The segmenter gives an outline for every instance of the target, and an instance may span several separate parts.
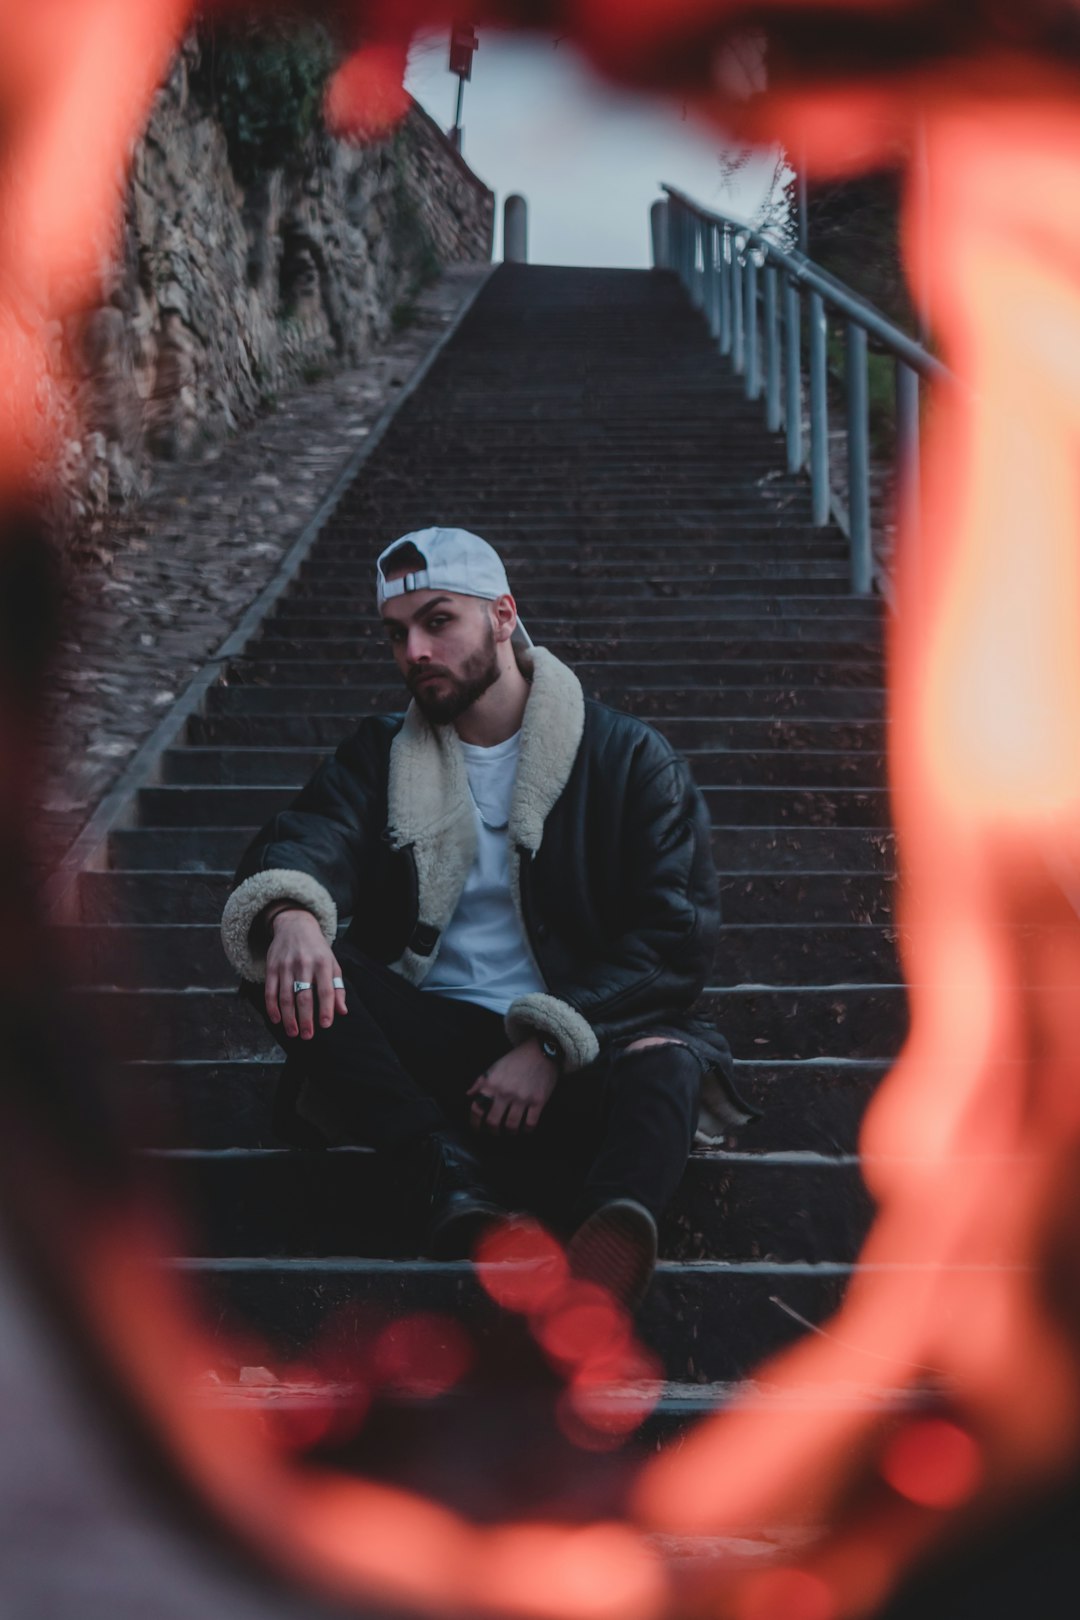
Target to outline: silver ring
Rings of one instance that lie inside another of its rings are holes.
[[[303,981],[295,980],[293,983],[293,993],[295,994],[313,989],[311,981]]]
[[[336,989],[345,989],[344,979],[339,976],[332,979],[332,987]]]

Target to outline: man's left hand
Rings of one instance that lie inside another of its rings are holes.
[[[474,1130],[486,1129],[492,1132],[528,1132],[534,1129],[559,1077],[557,1064],[542,1052],[538,1039],[534,1038],[524,1042],[494,1062],[471,1086],[467,1094],[473,1099],[470,1120]]]

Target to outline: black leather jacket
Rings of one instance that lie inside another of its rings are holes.
[[[548,651],[536,647],[518,657],[533,683],[525,716],[511,824],[511,874],[523,930],[548,994],[520,998],[505,1016],[513,1040],[537,1030],[558,1042],[567,1073],[583,1066],[610,1042],[624,1043],[644,1033],[672,1033],[696,1051],[706,1072],[722,1082],[722,1092],[703,1111],[707,1136],[755,1114],[733,1089],[730,1048],[712,1022],[691,1013],[711,971],[720,920],[720,897],[707,808],[685,759],[648,723],[583,696],[575,675]],[[240,862],[223,925],[226,948],[245,978],[262,977],[265,945],[259,918],[267,903],[285,896],[312,907],[329,939],[345,917],[347,940],[421,983],[469,866],[469,849],[458,837],[465,823],[452,815],[460,752],[452,727],[430,728],[413,704],[406,713],[367,717],[320,767],[290,807],[273,816],[254,838]]]

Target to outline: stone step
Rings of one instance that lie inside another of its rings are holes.
[[[806,482],[777,469],[774,443],[754,433],[743,433],[739,444],[712,446],[712,454],[673,457],[671,465],[664,459],[673,447],[669,442],[650,452],[648,444],[583,449],[568,441],[566,463],[560,470],[560,493],[589,497],[597,493],[618,495],[628,483],[656,500],[656,475],[665,475],[665,494],[670,491],[729,493],[736,480],[745,486],[763,480],[784,493],[805,492]],[[473,496],[479,483],[482,492],[494,491],[510,500],[520,497],[536,500],[545,492],[545,481],[511,453],[461,460],[439,448],[438,493],[450,503]],[[370,466],[366,479],[350,496],[380,497],[387,495],[410,498],[418,478],[431,481],[433,469],[403,445],[391,463],[384,457]]]
[[[702,789],[715,827],[757,825],[837,826],[887,828],[889,812],[887,789],[872,788],[835,790],[791,787],[706,787]],[[294,790],[277,787],[204,787],[163,786],[140,789],[137,798],[138,824],[145,827],[192,827],[259,826],[293,800]]]
[[[705,749],[753,752],[763,750],[817,751],[825,746],[853,753],[884,753],[886,724],[876,720],[749,720],[710,716],[665,716],[655,719],[653,725],[675,748],[688,753]],[[185,741],[196,748],[218,747],[286,749],[303,748],[314,754],[328,754],[356,730],[357,720],[352,714],[309,714],[248,716],[194,715],[187,723]]]
[[[685,596],[662,592],[646,601],[629,598],[624,605],[632,611],[624,617],[606,610],[604,597],[592,606],[599,609],[589,614],[577,589],[521,603],[523,617],[528,606],[529,624],[556,621],[575,625],[582,634],[582,626],[596,622],[608,634],[623,630],[630,621],[648,627],[654,638],[660,634],[658,620],[678,619],[702,625],[702,634],[756,634],[760,626],[755,622],[741,633],[730,621],[772,621],[769,634],[777,634],[777,624],[797,626],[804,621],[813,621],[812,634],[831,640],[842,625],[857,626],[862,635],[881,636],[882,606],[876,599],[815,592],[786,592],[775,586],[768,591],[723,591]],[[302,618],[318,623],[310,635],[347,637],[357,614],[307,613]],[[272,622],[277,623],[289,605],[287,598],[280,606]],[[377,624],[377,616],[371,611],[371,621]]]
[[[185,1257],[170,1264],[183,1276],[211,1342],[218,1341],[226,1354],[234,1344],[258,1342],[266,1357],[317,1361],[320,1337],[332,1323],[374,1316],[397,1320],[422,1311],[459,1318],[479,1343],[488,1343],[506,1319],[482,1289],[470,1263],[350,1258]],[[802,1337],[806,1331],[792,1313],[811,1323],[820,1323],[837,1310],[856,1268],[842,1263],[712,1262],[661,1262],[638,1320],[639,1338],[657,1354],[667,1379],[703,1385],[753,1377],[763,1360]],[[907,1272],[910,1266],[875,1267],[871,1269]]]
[[[463,1318],[476,1335],[487,1337],[500,1321],[499,1312],[483,1292],[469,1263],[339,1258],[312,1259],[199,1257],[173,1262],[195,1292],[196,1303],[210,1338],[248,1339],[255,1334],[273,1353],[298,1358],[310,1353],[328,1319],[346,1310],[381,1310],[397,1319],[425,1310]],[[837,1310],[853,1271],[849,1264],[752,1262],[669,1262],[660,1264],[639,1319],[640,1338],[657,1353],[669,1378],[708,1383],[750,1376],[764,1358],[801,1337],[804,1330],[789,1312],[818,1323]]]
[[[81,874],[79,891],[82,917],[85,924],[218,924],[236,865],[254,830],[209,830],[209,845],[201,845],[195,832],[184,829],[153,831],[135,829],[114,834],[116,850],[134,860],[168,857],[189,864],[177,870],[122,870]],[[726,924],[758,928],[769,925],[888,925],[894,910],[894,880],[886,872],[782,871],[774,872],[720,872],[722,907]],[[231,848],[236,852],[223,868],[209,866],[211,859],[227,856]]]
[[[683,638],[691,640],[707,635],[717,657],[724,659],[747,657],[756,662],[783,662],[791,658],[831,657],[835,646],[838,660],[869,661],[880,657],[880,634],[873,624],[848,615],[828,620],[816,615],[786,616],[772,613],[770,600],[762,597],[765,613],[744,612],[745,598],[732,615],[725,614],[725,602],[711,602],[718,615],[710,632],[706,621],[681,611],[684,604],[665,602],[649,631],[653,638],[667,637],[661,658],[671,662]],[[388,648],[385,626],[374,614],[322,620],[290,615],[285,607],[268,618],[264,633],[251,640],[246,651],[247,657],[297,656],[356,659],[358,648],[371,640]],[[612,640],[640,621],[620,615],[595,616],[579,622],[578,635]],[[546,644],[537,618],[523,609],[522,617],[535,643]],[[575,670],[589,658],[576,658],[570,666]],[[838,596],[830,600],[838,606],[849,599]],[[325,653],[309,651],[315,644],[327,649]]]
[[[782,530],[765,534],[749,531],[741,538],[725,533],[722,539],[665,541],[661,534],[656,540],[631,539],[616,547],[609,544],[555,537],[538,544],[510,542],[498,547],[515,587],[522,569],[543,565],[547,571],[572,570],[575,575],[593,573],[602,578],[643,569],[659,574],[671,565],[682,571],[713,571],[722,564],[785,560],[849,562],[849,547],[844,538],[830,530],[813,531],[810,536],[798,531]],[[338,583],[360,591],[373,586],[375,559],[385,543],[373,534],[369,551],[364,552],[352,525],[336,529],[329,525],[320,534],[319,544],[297,571],[294,588],[331,587]]]
[[[419,1257],[424,1225],[402,1184],[401,1165],[359,1148],[327,1150],[168,1150],[148,1160],[150,1175],[184,1212],[186,1239],[200,1255],[248,1254],[302,1256]],[[873,1207],[854,1159],[803,1153],[750,1155],[717,1153],[692,1155],[680,1188],[661,1224],[661,1254],[665,1259],[819,1261],[854,1260],[870,1224]],[[483,1154],[490,1185],[516,1207],[528,1208],[566,1235],[578,1182],[566,1163],[523,1158],[512,1143],[503,1154]]]
[[[818,601],[826,609],[849,603],[846,577],[835,571],[821,577],[804,577],[797,572],[767,578],[716,576],[646,584],[557,580],[540,593],[517,592],[514,599],[524,621],[529,624],[529,616],[560,615],[575,611],[615,619],[624,611],[665,604],[657,616],[683,613],[689,605],[699,612],[715,611],[719,615],[732,616],[737,610],[756,614],[758,602],[768,602],[780,593],[804,603]],[[354,608],[346,597],[343,602],[284,598],[272,616],[272,623],[330,620],[340,626],[373,609],[370,596],[365,600],[358,596]]]
[[[553,621],[557,636],[574,635],[574,642],[554,640],[543,633],[542,622],[529,617],[529,632],[537,644],[547,646],[575,668],[582,661],[605,662],[610,655],[628,659],[669,661],[677,649],[690,665],[705,660],[793,668],[793,684],[856,684],[866,677],[871,685],[884,685],[880,637],[844,620],[823,628],[817,620],[778,622],[775,618],[732,625],[729,621],[717,622],[710,632],[709,621],[664,619],[667,634],[657,638],[656,624],[621,617],[616,621],[602,619],[584,620],[572,628],[564,621]],[[229,667],[241,667],[247,661],[300,658],[324,664],[350,663],[376,646],[383,657],[388,646],[384,625],[375,616],[358,618],[347,634],[296,636],[281,636],[273,626],[251,640],[245,653],[228,661]],[[833,665],[835,680],[825,672],[820,682],[802,681],[802,664],[811,661],[824,672]]]
[[[877,874],[834,872],[757,873],[721,874],[722,915],[727,923],[756,927],[771,924],[808,925],[889,924],[894,917],[895,883],[891,878]]]
[[[746,583],[749,590],[762,580],[811,582],[824,580],[848,583],[849,571],[846,559],[793,555],[770,558],[715,558],[696,562],[672,558],[647,565],[630,559],[604,568],[592,563],[586,569],[570,561],[544,559],[529,565],[517,564],[512,575],[515,598],[524,602],[533,597],[550,597],[574,588],[583,603],[595,599],[621,603],[626,597],[649,597],[680,592],[696,596],[706,585],[711,595],[716,587]],[[292,603],[301,602],[315,611],[328,603],[339,611],[370,609],[374,576],[370,570],[365,580],[336,579],[333,572],[315,581],[299,580],[292,585],[285,599]]]
[[[764,785],[819,787],[879,787],[885,784],[885,756],[871,752],[825,750],[687,750],[685,755],[698,785]],[[186,746],[166,751],[162,759],[162,781],[174,785],[285,785],[299,791],[328,754],[325,750]]]
[[[724,1031],[736,1058],[787,1061],[805,1058],[892,1059],[907,1034],[907,992],[903,985],[816,986],[707,988],[694,1008]],[[277,1044],[254,1010],[233,989],[133,989],[93,986],[73,992],[84,1012],[110,1033],[119,1059],[162,1059],[263,1057],[274,1052]]]
[[[599,678],[582,680],[585,695],[660,725],[665,717],[679,717],[689,712],[700,716],[779,719],[794,717],[823,720],[882,720],[885,694],[871,687],[759,687],[621,684],[601,671]],[[288,713],[402,713],[411,698],[401,679],[390,685],[389,678],[381,684],[371,681],[346,688],[328,685],[276,687],[216,685],[208,689],[205,713],[235,715]]]
[[[895,928],[861,924],[824,926],[756,923],[722,925],[710,975],[717,984],[899,983],[900,977]],[[186,923],[158,917],[152,922],[81,923],[53,930],[67,960],[77,960],[84,983],[181,988],[188,985],[223,986],[235,983],[235,975],[224,954],[219,933],[220,905],[214,917]],[[228,878],[221,882],[218,895],[227,892]]]
[[[754,496],[737,503],[699,502],[680,510],[651,509],[649,501],[631,497],[617,510],[564,509],[558,512],[479,508],[471,502],[460,504],[454,513],[456,525],[479,533],[503,555],[513,591],[525,601],[537,593],[534,585],[520,586],[523,561],[541,565],[549,555],[553,572],[570,559],[565,548],[569,541],[579,556],[585,546],[617,555],[624,541],[638,549],[643,571],[677,569],[685,576],[694,554],[679,562],[679,542],[684,539],[701,548],[713,542],[713,554],[701,561],[712,570],[722,561],[725,552],[742,562],[751,560],[756,548],[803,538],[804,546],[785,552],[794,564],[813,559],[817,535],[835,540],[836,531],[816,531],[810,525],[808,508],[792,517],[752,515]],[[372,568],[375,557],[390,540],[426,527],[430,520],[430,506],[405,508],[398,502],[386,502],[355,514],[346,526],[329,535],[319,560],[340,557]],[[831,552],[835,565],[848,561],[846,553]],[[451,511],[440,498],[439,506],[444,515]]]
[[[216,1149],[245,1147],[266,1148],[281,1146],[273,1130],[273,1097],[282,1069],[282,1054],[277,1050],[263,1058],[136,1061],[118,1067],[114,1074],[115,1092],[135,1140],[147,1146]],[[886,1060],[820,1060],[789,1062],[736,1062],[736,1078],[741,1094],[762,1110],[762,1117],[730,1133],[726,1146],[750,1153],[805,1152],[826,1155],[850,1155],[856,1152],[858,1128],[867,1104],[887,1068]]]
[[[340,1412],[342,1429],[353,1436],[347,1447],[335,1447],[335,1467],[418,1491],[460,1513],[470,1511],[462,1491],[475,1493],[476,1517],[482,1521],[492,1514],[560,1518],[560,1489],[574,1504],[583,1501],[583,1483],[600,1474],[599,1500],[611,1499],[613,1472],[639,1469],[642,1455],[681,1445],[700,1423],[732,1406],[790,1415],[804,1413],[861,1414],[872,1422],[884,1416],[940,1412],[940,1396],[928,1390],[890,1388],[868,1381],[842,1389],[805,1385],[791,1388],[758,1378],[701,1384],[668,1380],[655,1385],[628,1383],[599,1387],[587,1405],[603,1438],[594,1452],[564,1441],[569,1483],[552,1466],[525,1482],[514,1469],[515,1492],[529,1492],[526,1500],[506,1496],[503,1471],[490,1467],[467,1479],[446,1467],[446,1457],[455,1455],[455,1442],[480,1432],[500,1435],[513,1454],[542,1438],[550,1446],[554,1431],[551,1396],[542,1383],[530,1390],[523,1375],[513,1387],[475,1376],[465,1385],[439,1395],[380,1388],[373,1397],[365,1383],[330,1383],[281,1364],[281,1377],[269,1368],[267,1382],[238,1381],[238,1367],[223,1359],[220,1373],[191,1393],[198,1405],[213,1412],[257,1414],[265,1425],[289,1435],[325,1432],[326,1415]],[[776,1557],[786,1547],[795,1561],[807,1544],[806,1523],[797,1526],[765,1525],[732,1537],[658,1535],[651,1539],[669,1567],[725,1558],[729,1570]],[[630,1478],[619,1481],[623,1492],[631,1487]],[[358,1430],[354,1414],[365,1414]]]
[[[795,873],[808,876],[853,875],[891,875],[895,868],[895,836],[891,831],[832,827],[796,828],[765,826],[729,826],[713,832],[713,853],[723,873],[733,877],[743,874]],[[152,829],[120,827],[110,834],[109,849],[114,872],[85,872],[80,879],[90,894],[100,879],[106,890],[113,875],[152,872],[167,875],[197,873],[231,874],[259,824],[253,822],[244,826]],[[133,897],[138,891],[138,880],[123,891]]]
[[[665,477],[663,491],[657,491],[656,476],[643,475],[635,484],[632,478],[613,478],[606,489],[596,488],[590,475],[580,481],[576,489],[563,483],[559,489],[492,488],[490,478],[464,480],[443,490],[438,466],[429,465],[421,480],[429,491],[437,481],[439,512],[466,512],[481,534],[490,522],[504,528],[517,520],[534,518],[548,528],[571,524],[592,526],[594,521],[614,527],[627,520],[641,524],[644,516],[661,536],[667,524],[683,518],[696,525],[744,517],[764,525],[770,519],[786,527],[803,526],[812,533],[809,483],[793,481],[781,491],[773,480],[764,493],[783,501],[783,509],[762,509],[762,491],[752,471],[727,483],[720,480],[670,487]],[[344,505],[340,516],[353,522],[397,526],[402,534],[430,523],[431,494],[417,495],[414,489],[403,488],[400,482],[378,486],[369,477],[362,491]]]
[[[837,668],[825,662],[805,661],[726,660],[713,652],[711,657],[693,658],[680,639],[677,658],[673,658],[670,643],[663,658],[625,656],[630,649],[613,649],[605,658],[584,657],[574,661],[574,671],[583,682],[607,679],[632,682],[636,685],[677,686],[691,691],[709,687],[835,689],[836,685],[879,691],[884,709],[884,684],[881,670],[865,663],[840,666],[841,681],[836,681]],[[348,659],[310,658],[269,658],[259,649],[228,661],[225,675],[230,684],[245,684],[361,686],[374,680],[399,682],[401,695],[406,691],[387,641],[375,641],[354,650]]]

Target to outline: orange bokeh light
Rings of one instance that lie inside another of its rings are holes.
[[[453,1318],[432,1313],[416,1313],[394,1320],[382,1330],[373,1347],[371,1359],[372,1376],[377,1383],[413,1394],[431,1396],[445,1393],[465,1377],[474,1360],[471,1340],[463,1326]]]
[[[832,1620],[839,1610],[836,1595],[823,1579],[810,1571],[796,1568],[779,1568],[752,1575],[743,1581],[737,1591],[735,1607],[736,1620]]]
[[[490,1297],[504,1309],[522,1314],[541,1312],[562,1293],[568,1278],[567,1259],[558,1242],[537,1223],[526,1220],[514,1220],[495,1227],[481,1239],[475,1254],[477,1276]]]
[[[908,1423],[888,1441],[880,1463],[881,1475],[898,1494],[919,1505],[940,1509],[956,1507],[967,1501],[977,1488],[983,1472],[980,1449],[971,1435],[954,1423],[944,1419],[926,1418]]]
[[[332,1591],[461,1612],[598,1620],[652,1620],[670,1601],[667,1574],[646,1540],[651,1529],[712,1535],[782,1521],[817,1539],[798,1566],[752,1571],[732,1589],[735,1620],[833,1620],[884,1594],[947,1527],[950,1510],[1000,1509],[1074,1464],[1080,1444],[1075,1238],[1080,1132],[1080,596],[1080,213],[1066,205],[1080,183],[1080,115],[1076,83],[1059,69],[988,50],[978,61],[867,84],[783,85],[737,114],[745,132],[787,142],[816,172],[844,174],[912,150],[921,129],[933,185],[908,187],[904,238],[915,291],[961,384],[930,400],[921,524],[907,513],[898,544],[898,613],[889,630],[890,783],[904,879],[899,904],[912,1033],[868,1112],[860,1143],[880,1208],[858,1272],[836,1317],[762,1368],[777,1401],[739,1400],[644,1471],[633,1499],[637,1525],[508,1525],[484,1531],[410,1493],[298,1468],[255,1413],[208,1411],[195,1396],[196,1373],[214,1360],[185,1291],[156,1264],[168,1243],[148,1222],[78,1223],[80,1303],[119,1370],[209,1501],[267,1555]],[[48,325],[85,305],[119,218],[125,159],[192,10],[186,0],[43,0],[0,10],[0,89],[8,118],[0,179],[0,364],[7,393],[0,416],[0,494],[16,495],[48,435],[34,408]],[[642,1377],[625,1321],[569,1278],[562,1249],[535,1226],[494,1232],[477,1253],[479,1279],[495,1304],[523,1315],[568,1379],[560,1408],[600,1437],[604,1382]],[[354,1375],[358,1415],[368,1399],[358,1365],[392,1388],[445,1389],[464,1375],[471,1351],[438,1317],[377,1325],[361,1312],[341,1318],[309,1355],[316,1379],[312,1412],[283,1420],[292,1444],[332,1435],[316,1380]],[[356,6],[377,25],[332,80],[326,106],[332,127],[360,139],[386,134],[409,106],[402,85],[410,29],[451,20],[449,7]],[[580,0],[558,16],[603,65],[639,72],[653,46],[757,10],[721,0]],[[847,1390],[868,1381],[889,1393],[962,1390],[970,1431],[934,1414],[897,1424],[889,1399],[845,1405]],[[737,116],[698,86],[689,104],[723,126]],[[895,1495],[872,1516],[855,1486],[885,1479]],[[796,1411],[781,1409],[783,1392],[811,1388],[815,1398]],[[903,12],[902,0],[862,0],[862,10]]]

